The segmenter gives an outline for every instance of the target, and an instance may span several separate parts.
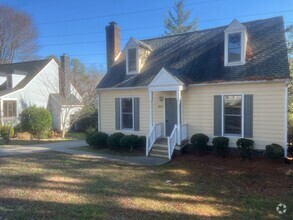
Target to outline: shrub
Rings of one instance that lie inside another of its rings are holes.
[[[265,157],[266,155],[267,159],[272,160],[276,160],[283,159],[284,157],[284,151],[283,147],[277,144],[276,144],[272,143],[274,144],[268,145],[266,146]]]
[[[21,123],[20,123],[15,126],[14,127],[14,131],[15,133],[19,133],[23,132],[23,130],[21,126]]]
[[[2,139],[3,139],[5,144],[9,144],[10,140],[13,136],[14,135],[14,131],[13,127],[5,125],[4,126],[0,126],[0,135]]]
[[[126,150],[133,151],[134,147],[137,145],[138,141],[138,136],[136,135],[127,135],[123,136],[120,140],[120,146],[121,148]]]
[[[126,135],[122,134],[124,133],[118,132],[116,133],[115,133],[109,136],[109,137],[107,141],[107,145],[109,148],[118,149],[120,146],[120,140]]]
[[[207,144],[209,140],[208,136],[207,136],[203,134],[195,134],[191,137],[190,141],[193,145],[195,149],[195,152],[200,155],[202,155],[206,153],[207,149]]]
[[[48,138],[53,139],[58,139],[62,137],[62,134],[60,132],[56,131],[55,132],[52,128],[52,130],[50,130],[48,134]]]
[[[222,156],[224,158],[228,155],[229,143],[229,138],[225,137],[215,137],[212,142],[213,145],[216,151],[217,155]]]
[[[107,142],[108,136],[106,133],[100,132],[95,132],[91,134],[86,138],[86,142],[91,146],[98,148],[102,148],[107,146]]]
[[[32,139],[32,135],[28,132],[20,132],[16,134],[16,137],[21,140],[31,140]]]
[[[249,139],[241,138],[239,139],[238,139],[236,143],[239,151],[240,156],[244,159],[246,158],[251,159],[252,157],[253,150],[254,146],[254,141]]]
[[[85,132],[85,136],[87,137],[91,134],[95,132],[97,130],[93,127],[88,127]]]
[[[145,149],[146,145],[146,137],[144,136],[139,136],[137,141],[136,148],[141,149]]]
[[[39,138],[44,134],[50,130],[52,126],[52,118],[50,112],[44,108],[40,107],[32,106],[24,110],[21,114],[21,126],[23,130],[24,131],[29,132],[38,138]]]

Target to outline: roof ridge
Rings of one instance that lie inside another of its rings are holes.
[[[175,37],[185,35],[193,34],[197,32],[198,33],[213,30],[220,29],[228,26],[232,23],[231,22],[227,25],[224,25],[216,27],[213,27],[205,29],[197,30],[184,33],[177,34],[165,36],[149,38],[144,39],[140,39],[140,41],[146,41],[158,39],[161,39]],[[284,19],[283,18],[283,16],[277,16],[273,17],[267,18],[262,19],[252,20],[245,22],[239,22],[242,24],[247,24],[262,21],[275,19],[280,18]],[[233,19],[233,20],[234,21],[236,18]],[[238,18],[237,20],[239,21]]]
[[[9,65],[20,64],[34,62],[46,61],[50,61],[53,59],[40,59],[42,60],[37,60],[25,61],[10,63],[4,64],[0,64],[0,66]]]

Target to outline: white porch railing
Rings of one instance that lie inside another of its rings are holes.
[[[180,128],[181,133],[180,138],[181,136],[180,140],[181,138],[180,142],[186,140],[188,137],[188,126],[186,122],[185,124],[181,125],[181,130]]]
[[[157,139],[163,136],[163,124],[161,121],[160,123],[156,123],[152,128],[150,132],[146,137],[146,156],[149,156],[149,154],[154,144]]]
[[[168,136],[168,158],[171,160],[172,155],[175,149],[176,144],[177,140],[177,135],[178,137],[177,131],[178,133],[177,125],[175,125],[173,130],[170,136],[169,138]]]

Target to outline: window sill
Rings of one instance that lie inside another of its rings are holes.
[[[242,135],[240,134],[223,134],[224,137],[226,137],[233,138],[231,137],[236,138],[242,138]]]
[[[243,65],[246,63],[244,62],[241,61],[237,62],[231,62],[225,63],[225,66],[234,66]]]

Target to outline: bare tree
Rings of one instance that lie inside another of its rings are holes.
[[[1,5],[0,8],[0,64],[11,63],[14,61],[21,61],[28,60],[34,55],[38,48],[36,43],[37,35],[36,29],[33,24],[31,16],[23,12],[18,11],[10,7]]]

